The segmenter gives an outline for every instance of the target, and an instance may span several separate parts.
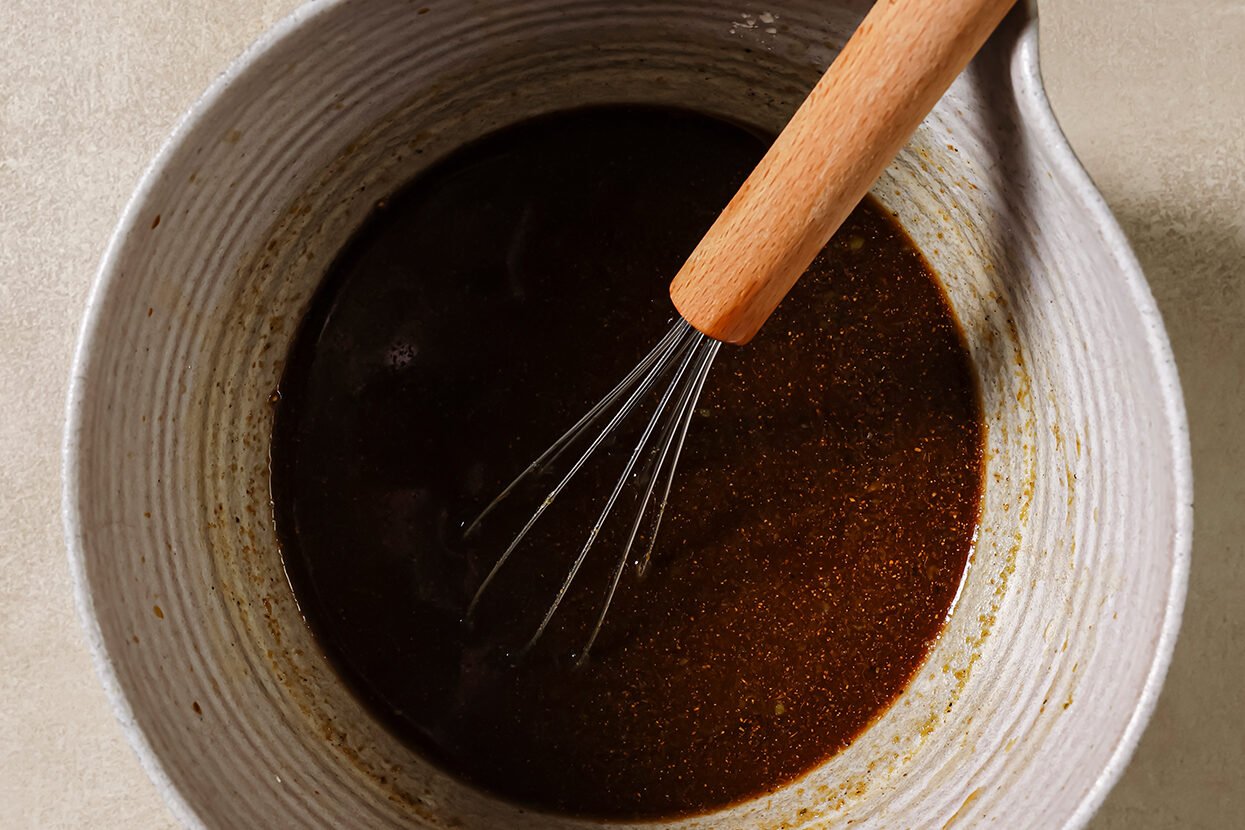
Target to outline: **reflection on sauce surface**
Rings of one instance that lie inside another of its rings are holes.
[[[603,595],[632,512],[624,508],[600,539],[545,639],[518,664],[506,657],[530,636],[584,538],[636,435],[624,429],[611,455],[585,469],[502,571],[470,629],[461,620],[475,588],[541,495],[528,492],[465,544],[459,528],[644,354],[672,321],[667,282],[767,146],[753,131],[694,113],[645,107],[613,107],[560,113],[510,128],[451,155],[381,206],[335,263],[299,331],[282,380],[272,445],[275,512],[285,560],[300,606],[335,667],[376,716],[444,769],[505,798],[539,809],[612,818],[673,816],[710,810],[776,789],[843,748],[902,691],[941,629],[965,567],[979,510],[983,430],[979,402],[962,336],[933,274],[891,217],[869,199],[855,212],[750,346],[723,347],[697,410],[651,567],[642,579],[630,567],[587,666],[572,666]]]

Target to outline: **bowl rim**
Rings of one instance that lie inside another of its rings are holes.
[[[1040,73],[1036,3],[1026,2],[1011,48],[1012,81],[1022,121],[1040,137],[1049,162],[1068,186],[1071,197],[1086,213],[1114,260],[1131,301],[1142,319],[1149,359],[1156,371],[1168,430],[1167,441],[1174,492],[1171,567],[1162,623],[1142,690],[1109,759],[1080,800],[1064,827],[1084,828],[1124,772],[1155,709],[1172,658],[1185,603],[1192,548],[1193,482],[1188,424],[1176,363],[1155,299],[1124,232],[1064,135],[1045,92]],[[346,0],[309,0],[264,30],[250,46],[236,56],[179,118],[140,177],[111,236],[93,278],[76,339],[66,404],[62,448],[62,519],[76,608],[96,673],[133,752],[176,820],[185,827],[202,828],[207,825],[174,783],[136,717],[122,686],[103,635],[86,566],[87,539],[81,522],[81,506],[88,496],[80,468],[86,413],[86,382],[94,367],[94,346],[101,336],[103,299],[125,276],[117,269],[127,240],[140,231],[165,167],[217,108],[225,106],[232,88],[266,53],[341,5]]]
[[[86,567],[86,534],[81,523],[81,505],[88,495],[80,474],[81,438],[86,428],[86,381],[94,367],[93,346],[101,336],[103,299],[124,276],[117,270],[125,244],[140,228],[155,191],[162,184],[162,173],[179,149],[189,141],[217,108],[225,106],[232,87],[252,70],[262,57],[292,35],[337,7],[342,0],[310,0],[269,26],[220,72],[200,96],[181,114],[140,177],[108,241],[89,290],[72,358],[61,453],[62,469],[62,522],[68,553],[72,588],[79,620],[84,631],[95,670],[116,718],[143,769],[180,825],[191,828],[208,827],[175,784],[141,726],[122,687],[102,632]]]
[[[1188,421],[1177,365],[1160,311],[1127,236],[1068,141],[1051,106],[1040,72],[1038,20],[1032,3],[1030,17],[1019,36],[1013,62],[1013,82],[1022,119],[1041,138],[1051,164],[1062,176],[1074,200],[1080,203],[1114,259],[1131,301],[1142,318],[1150,360],[1156,371],[1168,429],[1166,449],[1172,454],[1171,474],[1174,487],[1173,528],[1169,590],[1164,606],[1162,623],[1144,684],[1132,713],[1106,764],[1084,795],[1065,826],[1069,828],[1083,828],[1095,814],[1126,769],[1153,714],[1170,666],[1183,615],[1191,560],[1193,517],[1193,475]]]

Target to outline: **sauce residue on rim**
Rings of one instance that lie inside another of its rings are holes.
[[[281,384],[272,442],[274,510],[286,566],[301,609],[336,670],[377,718],[441,768],[503,798],[537,809],[612,819],[661,818],[705,812],[776,790],[843,749],[905,688],[942,628],[964,572],[977,523],[982,477],[983,418],[965,340],[934,274],[892,217],[870,199],[859,207],[749,346],[722,348],[695,416],[649,572],[630,567],[587,666],[573,666],[612,570],[624,527],[604,532],[548,634],[521,662],[509,658],[537,625],[620,469],[609,457],[589,466],[509,563],[470,627],[462,618],[473,591],[540,496],[518,499],[467,542],[461,526],[636,362],[672,322],[667,282],[768,145],[761,134],[719,119],[679,110],[622,105],[564,112],[510,127],[449,155],[379,207],[332,266],[296,336]],[[635,433],[623,431],[615,442],[621,454]]]

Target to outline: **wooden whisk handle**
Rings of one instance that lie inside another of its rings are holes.
[[[669,293],[680,314],[699,330],[719,340],[740,344],[748,342],[900,149],[1007,12],[1015,0],[879,0],[675,277]]]

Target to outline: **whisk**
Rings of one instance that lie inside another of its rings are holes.
[[[529,478],[550,472],[561,459],[573,459],[484,577],[467,608],[470,619],[492,584],[542,516],[615,431],[654,395],[658,397],[638,440],[546,612],[521,654],[531,649],[548,628],[626,488],[638,492],[638,506],[618,556],[593,627],[577,660],[585,660],[600,632],[642,528],[647,547],[638,564],[641,574],[649,565],[693,414],[717,353],[724,342],[743,346],[750,340],[1010,8],[1014,0],[889,0],[876,4],[674,278],[669,293],[679,316],[669,331],[622,380],[499,493],[463,530],[469,536]]]

